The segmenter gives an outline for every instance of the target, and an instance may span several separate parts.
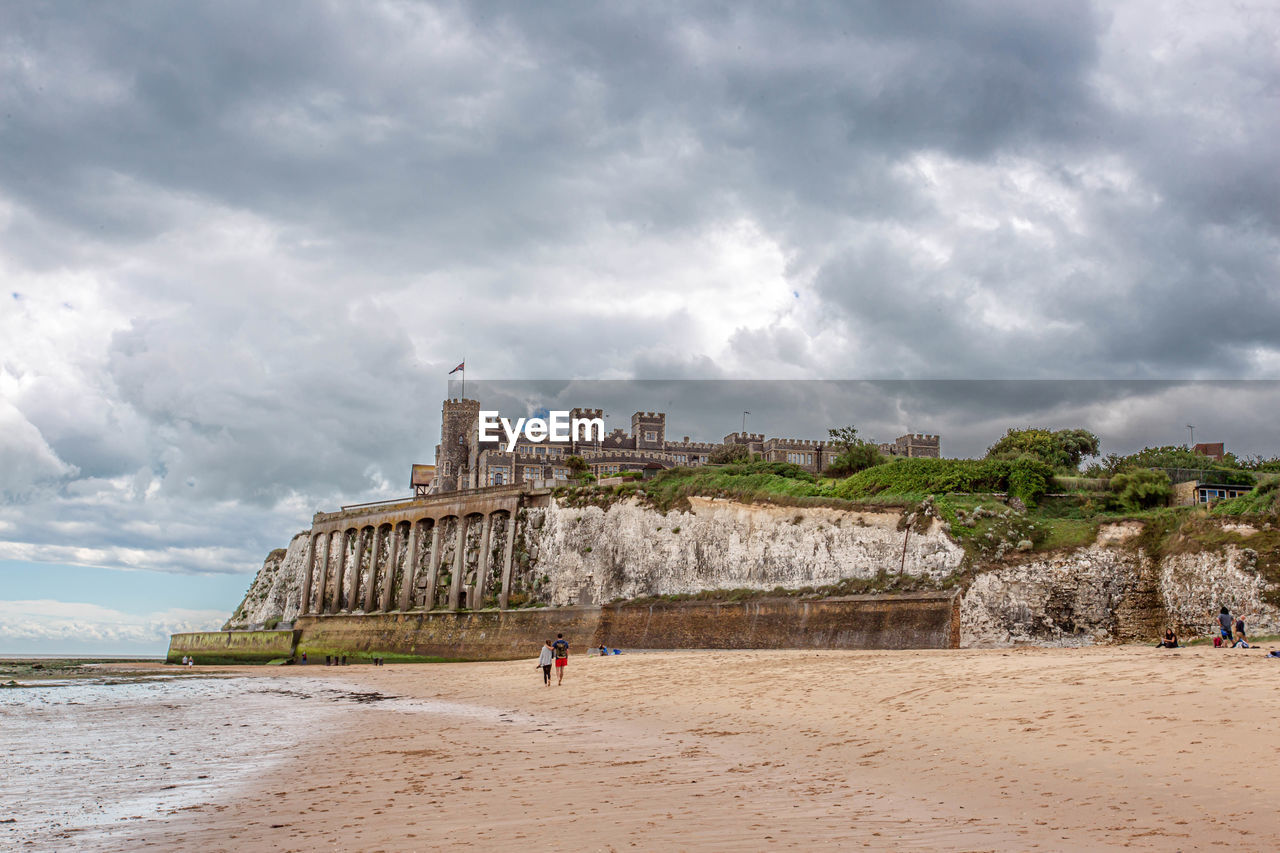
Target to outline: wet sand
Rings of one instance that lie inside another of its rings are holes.
[[[545,688],[532,661],[469,664],[238,669],[283,688],[319,683],[400,698],[342,704],[341,715],[304,734],[295,753],[223,800],[189,805],[168,819],[118,828],[99,840],[103,848],[138,850],[430,850],[659,850],[895,848],[913,850],[1100,849],[1280,849],[1280,737],[1274,720],[1280,664],[1259,651],[1125,648],[894,652],[695,652],[571,658],[564,686]]]

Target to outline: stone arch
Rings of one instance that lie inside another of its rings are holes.
[[[462,586],[457,601],[457,606],[476,610],[479,606],[477,598],[480,566],[482,562],[481,551],[487,546],[484,540],[486,536],[486,517],[483,513],[473,512],[466,515],[463,536],[463,556],[461,564],[462,578]]]
[[[348,611],[352,609],[353,594],[359,559],[359,530],[353,526],[346,529],[343,536],[343,559],[341,573],[339,580],[339,594],[337,610],[342,611]]]
[[[448,609],[450,605],[450,594],[453,587],[453,578],[455,574],[455,557],[458,552],[457,543],[457,532],[462,521],[457,515],[447,515],[436,520],[440,531],[438,537],[439,543],[438,560],[435,566],[433,575],[435,579],[434,598],[430,609]]]
[[[387,525],[386,539],[388,543],[387,562],[382,573],[383,583],[380,600],[380,609],[384,611],[394,611],[403,609],[400,602],[405,586],[405,559],[410,546],[409,535],[412,529],[408,520],[398,520]]]
[[[411,576],[413,572],[412,559],[416,542],[414,538],[416,531],[412,522],[406,519],[396,522],[394,526],[395,541],[398,545],[391,569],[391,594],[390,609],[402,611],[409,609]]]
[[[374,532],[369,579],[369,584],[364,600],[366,612],[376,612],[384,609],[388,585],[388,573],[390,569],[390,557],[393,528],[390,523],[381,523]]]
[[[315,602],[321,582],[316,579],[321,570],[322,540],[323,533],[313,532],[309,541],[306,573],[304,577],[300,613],[304,615],[317,612],[317,607]]]
[[[350,607],[351,611],[364,611],[366,594],[369,587],[372,567],[373,553],[372,549],[374,530],[373,526],[365,525],[360,529],[357,539],[357,553],[353,577]]]
[[[506,544],[511,514],[508,510],[497,510],[488,514],[488,534],[481,556],[482,562],[478,574],[480,578],[480,590],[477,606],[481,608],[493,608],[502,607],[504,602],[504,571],[506,552]]]
[[[331,612],[337,609],[337,591],[338,577],[342,559],[342,542],[343,532],[339,530],[333,530],[325,534],[328,542],[326,553],[325,578],[319,612]]]
[[[409,605],[410,609],[430,609],[434,590],[434,577],[433,573],[438,557],[438,529],[434,518],[424,517],[416,520],[413,525],[409,572],[410,578]]]

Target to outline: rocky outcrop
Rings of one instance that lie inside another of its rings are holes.
[[[973,579],[961,602],[961,646],[968,647],[1026,644],[1070,646],[1103,642],[1121,635],[1120,610],[1138,586],[1145,556],[1138,551],[1098,545],[1044,558],[1028,560],[982,572]]]
[[[1165,558],[1160,565],[1160,584],[1164,607],[1173,622],[1185,628],[1194,626],[1202,631],[1212,627],[1220,607],[1227,606],[1233,614],[1243,614],[1250,635],[1280,633],[1280,610],[1266,601],[1264,596],[1271,588],[1258,571],[1258,551],[1228,544],[1220,550],[1173,554]]]
[[[302,582],[305,571],[309,531],[302,531],[295,535],[286,549],[277,549],[269,554],[238,608],[222,629],[224,630],[259,629],[296,618],[300,610]]]

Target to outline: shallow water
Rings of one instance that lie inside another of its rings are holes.
[[[0,822],[0,846],[40,848],[108,844],[113,830],[139,821],[178,817],[184,808],[225,799],[227,793],[273,766],[353,702],[381,699],[377,694],[355,694],[306,678],[290,679],[290,690],[273,689],[264,679],[167,674],[141,678],[109,676],[20,681],[25,686],[0,690]]]

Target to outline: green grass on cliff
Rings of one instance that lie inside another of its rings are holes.
[[[980,561],[1023,550],[1029,540],[1033,553],[1091,545],[1101,524],[1133,520],[1143,522],[1144,530],[1132,544],[1156,556],[1181,550],[1216,550],[1231,544],[1259,552],[1258,572],[1280,584],[1280,540],[1280,532],[1265,530],[1251,537],[1225,531],[1209,517],[1236,517],[1260,527],[1275,521],[1280,478],[1268,479],[1246,496],[1217,504],[1211,512],[1194,507],[1158,508],[1137,512],[1121,510],[1092,483],[1067,495],[1042,495],[1022,513],[1011,510],[1004,497],[1021,469],[1004,461],[907,459],[882,464],[844,479],[817,477],[794,465],[759,461],[730,465],[669,469],[648,481],[607,487],[589,486],[563,488],[557,496],[569,505],[606,507],[619,500],[636,497],[664,512],[689,509],[689,497],[700,496],[790,506],[825,506],[841,509],[899,508],[916,511],[928,500],[929,512],[950,525],[951,534],[974,560]],[[1071,484],[1049,477],[1046,481],[1058,489]]]
[[[1263,480],[1250,492],[1237,498],[1222,501],[1214,505],[1212,514],[1216,516],[1255,516],[1277,515],[1280,511],[1280,477],[1272,476]]]

